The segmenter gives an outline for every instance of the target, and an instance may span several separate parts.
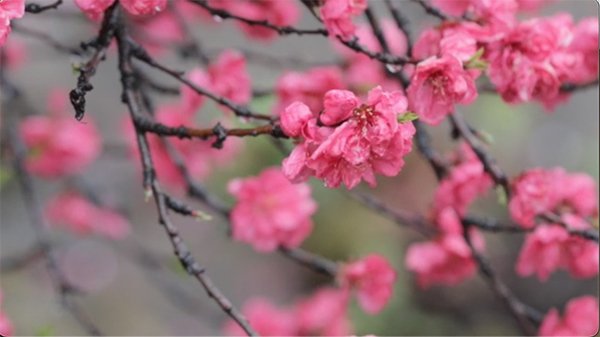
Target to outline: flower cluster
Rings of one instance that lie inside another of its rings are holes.
[[[596,188],[594,180],[585,174],[569,174],[560,168],[548,169],[538,169],[527,170],[513,181],[512,188],[513,196],[509,204],[509,208],[512,218],[524,228],[533,228],[536,224],[537,219],[540,223],[533,232],[527,236],[516,266],[517,273],[522,276],[528,276],[534,274],[541,280],[546,280],[552,272],[558,269],[567,269],[573,277],[584,278],[595,276],[599,269],[599,249],[597,244],[588,240],[569,234],[568,230],[584,230],[589,229],[590,225],[587,220],[598,215],[598,205]],[[548,219],[549,214],[559,218],[558,223],[552,218]]]
[[[277,308],[264,299],[253,299],[245,304],[242,311],[260,335],[269,336],[342,336],[352,334],[352,328],[346,314],[352,289],[356,290],[360,306],[367,312],[373,314],[381,311],[392,295],[393,284],[396,278],[396,274],[386,259],[379,255],[373,254],[357,261],[341,265],[338,277],[341,288],[322,288],[307,298],[299,300],[290,309],[283,309]],[[234,336],[242,333],[239,326],[230,321],[225,327],[225,331],[230,335]]]
[[[101,139],[93,121],[88,117],[85,123],[76,122],[67,112],[69,108],[67,99],[68,95],[65,91],[56,90],[49,95],[48,102],[49,113],[44,116],[29,116],[20,123],[20,134],[28,150],[28,154],[25,161],[26,168],[31,173],[46,178],[55,178],[80,173],[99,156],[101,149]]]
[[[0,47],[3,46],[11,30],[10,24],[12,19],[17,19],[23,17],[25,10],[25,0],[5,0],[0,3]]]
[[[56,196],[48,202],[45,209],[45,213],[51,225],[57,228],[63,228],[80,235],[84,235],[97,234],[112,239],[122,239],[128,235],[130,231],[130,224],[122,215],[110,209],[95,204],[78,193],[68,191]]]
[[[597,334],[599,326],[599,318],[598,299],[592,296],[583,296],[570,300],[567,304],[562,319],[556,308],[552,308],[546,315],[540,326],[538,333],[539,336],[592,336]]]
[[[120,0],[119,4],[125,9],[128,14],[135,16],[149,16],[154,15],[164,10],[167,6],[167,0]],[[91,19],[96,21],[101,19],[106,10],[115,3],[115,0],[75,0],[75,4]]]
[[[238,15],[250,20],[265,21],[278,26],[291,26],[296,24],[300,18],[300,11],[295,1],[266,0],[209,0],[209,5],[214,8],[225,10],[234,15]],[[265,41],[273,40],[277,35],[276,31],[257,25],[249,25],[239,21],[238,24],[247,37]]]
[[[332,188],[344,183],[348,189],[352,189],[363,179],[372,186],[376,186],[375,173],[395,177],[404,165],[404,156],[412,150],[412,140],[415,130],[411,122],[398,122],[398,118],[406,112],[406,99],[400,91],[388,92],[377,86],[369,92],[366,100],[363,104],[352,92],[344,90],[331,90],[325,94],[322,113],[314,112],[302,102],[291,103],[281,115],[281,128],[290,137],[300,138],[300,142],[283,162],[283,172],[291,180],[295,182],[305,181],[311,175],[324,180],[326,186]]]
[[[199,68],[192,70],[188,75],[188,79],[194,84],[217,95],[228,99],[239,104],[245,104],[249,102],[252,96],[250,78],[246,68],[246,60],[242,54],[234,50],[226,50],[221,53],[206,71]],[[184,109],[192,112],[200,108],[204,101],[204,97],[185,84],[181,88],[182,104]]]
[[[9,337],[13,335],[13,328],[12,324],[9,319],[6,315],[1,309],[1,306],[0,309],[0,335],[7,337]],[[0,306],[2,303],[3,297],[1,289],[0,290]]]
[[[312,231],[313,224],[311,218],[317,207],[310,195],[310,187],[305,184],[291,184],[277,167],[264,170],[259,176],[242,179],[236,179],[231,181],[228,186],[229,192],[236,197],[237,202],[231,213],[233,239],[251,244],[257,251],[273,251],[280,246],[287,247],[298,247]]]
[[[541,101],[548,110],[568,97],[559,90],[563,84],[585,84],[597,78],[598,68],[598,18],[588,18],[575,25],[570,15],[560,14],[546,18],[534,18],[519,23],[515,14],[520,10],[530,10],[541,4],[528,1],[511,0],[501,1],[467,0],[462,1],[434,1],[440,8],[452,15],[462,15],[466,13],[473,17],[474,21],[445,22],[438,26],[423,31],[414,46],[413,55],[416,59],[437,58],[452,56],[463,63],[451,62],[454,66],[445,71],[439,66],[433,71],[440,74],[453,73],[446,81],[433,81],[429,76],[424,80],[412,81],[415,93],[408,95],[411,106],[419,115],[428,116],[424,121],[434,124],[440,121],[445,113],[451,112],[451,103],[470,104],[476,91],[462,68],[469,69],[468,73],[474,78],[481,73],[477,69],[487,68],[487,75],[504,100],[509,103]],[[426,100],[416,95],[417,90],[427,97],[432,89],[444,94],[442,99]],[[417,69],[424,63],[431,64],[431,59],[420,63]]]
[[[436,191],[431,219],[437,225],[438,235],[432,240],[422,243],[414,243],[409,247],[406,257],[407,268],[417,274],[417,282],[423,289],[435,284],[455,285],[472,276],[476,269],[471,250],[464,238],[460,217],[466,214],[468,208],[475,199],[487,192],[492,185],[492,180],[484,170],[483,166],[472,151],[466,144],[462,144],[459,152],[454,155],[455,165],[449,173],[440,183]],[[484,248],[483,237],[473,227],[469,233],[474,248],[481,252]]]

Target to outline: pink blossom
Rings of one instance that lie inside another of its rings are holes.
[[[9,33],[11,32],[10,21],[14,19],[23,17],[25,10],[25,0],[5,0],[0,3],[0,46],[4,45]]]
[[[120,5],[130,14],[136,16],[150,16],[160,12],[167,7],[167,0],[120,0]]]
[[[445,55],[440,58],[430,58],[418,64],[412,78],[411,83],[407,91],[410,109],[416,113],[423,122],[434,125],[438,124],[443,120],[446,115],[451,114],[454,110],[454,104],[458,103],[465,104],[470,104],[477,98],[477,92],[472,75],[464,69],[461,63],[456,57]]]
[[[288,72],[284,74],[277,80],[276,91],[278,100],[274,112],[278,115],[293,102],[300,101],[305,104],[313,111],[320,111],[323,107],[323,97],[327,91],[335,89],[344,89],[345,87],[340,69],[336,67],[315,67],[304,73],[298,72]]]
[[[472,1],[470,0],[431,0],[431,5],[445,13],[452,16],[459,17],[465,13],[469,7]]]
[[[245,104],[249,102],[252,96],[250,78],[246,68],[246,62],[244,56],[239,52],[232,50],[226,50],[220,54],[217,58],[208,68],[208,75],[211,89],[218,95],[226,98],[238,104]]]
[[[300,11],[295,1],[266,0],[210,0],[209,3],[212,7],[226,10],[234,15],[238,15],[251,20],[261,21],[265,21],[278,26],[293,26],[300,20]],[[250,37],[258,40],[267,41],[271,40],[278,36],[277,31],[263,27],[249,25],[239,21],[238,24],[247,37]]]
[[[523,277],[536,274],[539,279],[543,281],[547,280],[550,274],[557,269],[567,269],[574,278],[589,278],[598,274],[599,262],[599,252],[597,243],[569,234],[566,229],[558,225],[539,225],[533,233],[528,235],[519,256],[516,267],[517,273]],[[586,225],[584,221],[574,216],[564,216],[563,220],[574,228],[585,229]]]
[[[295,318],[291,311],[278,308],[263,298],[254,298],[246,302],[241,310],[255,331],[262,336],[294,336],[297,330]],[[226,334],[232,336],[242,336],[246,334],[236,322],[231,320],[226,323],[224,329]]]
[[[167,45],[183,43],[185,37],[178,17],[172,10],[165,10],[158,14],[150,17],[134,18],[132,28],[134,34],[136,38],[149,53],[154,56],[159,56],[168,51]],[[182,6],[187,2],[174,2],[178,6]]]
[[[295,310],[295,316],[297,320],[298,327],[297,336],[349,336],[352,332],[351,324],[346,316],[346,312],[348,303],[348,292],[342,289],[324,288],[319,290],[310,297],[297,303]]]
[[[554,0],[516,0],[520,11],[534,12],[539,10],[542,7],[552,2],[554,2]]]
[[[545,316],[538,333],[539,336],[592,336],[598,333],[599,319],[599,315],[598,302],[597,298],[588,295],[572,299],[567,303],[562,319],[556,308],[552,308]]]
[[[55,196],[46,206],[45,212],[52,226],[60,228],[64,228],[80,235],[98,234],[113,239],[121,239],[127,236],[130,230],[130,224],[123,216],[112,210],[95,205],[82,196],[74,192],[67,192]]]
[[[204,96],[199,94],[187,85],[183,84],[180,89],[181,93],[181,99],[184,110],[192,112],[197,111],[203,104],[205,100]],[[204,70],[200,68],[195,68],[187,74],[187,79],[196,86],[206,89],[210,89],[210,79]]]
[[[417,59],[423,60],[433,56],[451,55],[463,62],[470,60],[484,42],[491,38],[491,33],[488,28],[484,27],[472,22],[458,22],[456,23],[445,23],[437,27],[423,30],[413,47],[413,56]]]
[[[25,44],[20,40],[16,39],[12,39],[3,46],[3,50],[4,54],[2,59],[0,61],[0,65],[5,65],[7,68],[14,69],[18,68],[23,65],[28,61],[28,52]]]
[[[51,113],[45,116],[31,116],[24,119],[20,126],[20,134],[29,151],[25,164],[28,171],[41,177],[52,178],[80,173],[92,162],[97,158],[101,150],[101,139],[93,121],[88,115],[84,123],[76,121],[71,116],[66,114],[66,108],[68,93],[61,91],[57,91],[50,95],[48,105]]]
[[[7,337],[13,336],[14,331],[13,326],[8,317],[9,316],[6,316],[4,312],[0,311],[0,335]]]
[[[472,202],[479,196],[487,192],[493,184],[490,176],[486,173],[482,164],[477,158],[471,149],[466,144],[462,144],[459,154],[461,156],[460,161],[440,183],[436,191],[434,199],[434,209],[438,211],[449,207],[453,209],[460,215],[464,215]]]
[[[352,21],[353,17],[360,15],[367,8],[367,0],[326,0],[320,11],[321,17],[331,37],[339,36],[344,39],[347,39],[354,35],[356,28]]]
[[[233,179],[228,186],[229,192],[236,197],[237,201],[231,213],[233,239],[251,244],[257,251],[273,251],[280,246],[289,247],[298,247],[312,230],[312,222],[311,217],[317,207],[310,195],[310,187],[305,184],[291,184],[278,168],[270,168],[265,170],[259,176],[243,179]]]
[[[400,91],[387,92],[377,87],[369,92],[366,102],[361,104],[359,100],[352,92],[344,90],[332,90],[326,93],[324,100],[324,109],[322,114],[309,120],[302,129],[302,141],[283,163],[283,171],[289,179],[296,182],[301,181],[312,175],[324,180],[326,187],[338,187],[342,182],[350,189],[354,187],[363,179],[372,186],[376,184],[375,173],[391,176],[397,175],[404,163],[403,157],[412,149],[412,138],[415,131],[412,123],[398,123],[397,119],[406,109],[406,100]],[[284,113],[297,113],[293,109]]]
[[[523,227],[530,228],[534,226],[536,216],[549,212],[569,212],[584,218],[598,215],[598,202],[595,183],[592,178],[584,174],[569,174],[560,168],[548,169],[537,168],[526,171],[514,180],[511,185],[512,195],[509,205],[509,210],[513,219]]]
[[[456,285],[473,276],[476,270],[476,265],[472,257],[471,251],[461,234],[444,234],[433,240],[421,243],[413,243],[408,249],[405,261],[407,269],[415,273],[417,277],[417,284],[422,288],[427,288],[435,284]]]
[[[75,0],[75,4],[91,19],[95,21],[99,21],[103,16],[104,12],[116,1],[114,0]]]
[[[362,259],[344,265],[339,276],[343,285],[356,289],[360,306],[367,312],[371,314],[375,314],[381,311],[391,298],[393,291],[393,286],[396,279],[396,273],[385,258],[376,254],[372,254]]]
[[[570,76],[569,80],[575,83],[586,83],[594,80],[598,78],[598,17],[591,17],[580,21],[574,29],[573,34],[573,39],[568,47],[568,52],[575,54],[578,59],[577,66],[571,68],[569,72]]]
[[[299,102],[294,102],[287,107],[281,117],[280,124],[281,122],[281,127],[285,134],[291,137],[296,137],[300,136],[302,130],[311,118],[313,118],[313,114],[308,106],[303,103]]]

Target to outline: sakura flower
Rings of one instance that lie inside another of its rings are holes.
[[[592,336],[598,333],[599,319],[598,299],[592,296],[582,296],[570,300],[567,304],[562,318],[560,317],[557,309],[553,308],[546,314],[539,329],[538,336]]]
[[[0,3],[0,47],[4,44],[8,35],[11,31],[10,22],[13,19],[17,19],[23,17],[25,10],[25,0],[5,0]]]
[[[328,288],[324,288],[319,290],[308,298],[297,303],[294,311],[298,326],[297,336],[349,336],[352,332],[351,324],[346,316],[346,312],[348,303],[348,292],[342,289]]]
[[[579,59],[577,66],[571,68],[569,72],[570,76],[569,80],[575,83],[587,83],[598,78],[598,17],[591,17],[580,21],[574,29],[573,34],[573,38],[568,47],[568,51],[577,55]]]
[[[343,285],[351,288],[355,288],[357,292],[359,303],[364,310],[371,314],[375,314],[382,310],[392,296],[393,286],[396,279],[396,273],[385,258],[376,254],[372,254],[360,260],[344,265],[339,276]]]
[[[462,155],[461,162],[454,166],[450,172],[440,183],[436,191],[434,199],[434,209],[438,211],[449,207],[453,209],[460,215],[464,215],[470,205],[476,198],[489,190],[493,183],[491,177],[486,173],[482,164],[476,157],[472,150],[466,144],[462,144],[460,155]]]
[[[452,16],[459,17],[463,15],[467,10],[471,4],[472,0],[431,0],[431,4],[436,8],[447,14]]]
[[[263,298],[254,298],[246,302],[242,308],[242,312],[256,332],[262,336],[291,336],[295,335],[297,330],[295,318],[291,311],[278,308]],[[224,329],[226,334],[232,336],[241,336],[246,334],[236,322],[231,320],[226,323]]]
[[[430,58],[418,64],[413,75],[411,83],[407,91],[410,108],[418,115],[421,120],[428,124],[437,125],[443,120],[445,116],[452,113],[456,103],[465,104],[470,104],[477,98],[477,92],[473,78],[470,73],[463,69],[462,63],[455,57],[449,55],[445,55],[440,58]]]
[[[299,137],[301,133],[302,128],[307,124],[310,119],[314,117],[312,112],[310,108],[303,103],[299,102],[294,102],[286,108],[284,113],[282,113],[280,123],[281,123],[281,127],[285,134],[291,137]]]
[[[148,16],[153,15],[162,11],[167,7],[167,0],[120,0],[119,2],[122,7],[130,14],[136,16]]]
[[[537,168],[526,171],[514,180],[511,186],[513,196],[508,206],[512,218],[522,226],[526,228],[534,227],[536,216],[549,212],[570,213],[584,218],[598,215],[598,202],[594,180],[585,174],[567,174],[562,168],[546,169]]]
[[[7,315],[4,312],[0,311],[0,335],[7,337],[13,336],[14,330],[13,326]]]
[[[279,115],[287,107],[292,103],[296,101],[300,101],[307,105],[313,111],[320,111],[323,107],[323,97],[327,91],[335,89],[344,89],[344,85],[341,71],[336,67],[315,67],[304,73],[298,72],[288,72],[284,74],[277,80],[276,91],[278,100],[275,109],[275,114]]]
[[[344,39],[348,39],[354,34],[356,27],[352,21],[353,17],[360,15],[367,8],[367,0],[326,0],[320,11],[321,17],[331,37],[339,36]]]
[[[559,225],[550,224],[538,226],[533,233],[528,235],[519,256],[516,267],[517,273],[521,276],[529,276],[535,273],[541,281],[547,280],[550,274],[557,269],[567,269],[574,278],[588,278],[598,274],[599,262],[599,253],[598,244],[577,236],[569,235],[566,229]],[[563,216],[564,221],[574,228],[584,230],[587,226],[583,220],[571,215]]]
[[[165,10],[153,16],[134,19],[132,27],[133,34],[138,42],[153,56],[160,56],[168,50],[167,45],[172,45],[180,43],[183,44],[185,35],[182,29],[180,22],[178,22],[179,17],[171,10]],[[176,2],[175,6],[184,6],[185,2]]]
[[[264,170],[259,176],[243,179],[234,179],[228,185],[229,192],[236,197],[237,201],[231,213],[233,239],[250,244],[257,250],[266,252],[276,250],[279,246],[290,247],[298,247],[310,233],[313,225],[311,217],[316,210],[316,203],[311,199],[309,186],[305,184],[293,184],[289,182],[278,168],[271,168]]]
[[[99,156],[101,148],[101,139],[92,119],[88,117],[85,123],[76,122],[71,116],[66,114],[67,92],[57,91],[49,96],[49,102],[50,114],[43,116],[29,116],[20,123],[20,134],[29,152],[25,160],[26,169],[33,174],[46,178],[53,178],[80,173]]]
[[[12,39],[3,46],[3,52],[4,54],[2,59],[0,59],[0,65],[4,65],[10,69],[14,69],[18,68],[26,63],[28,58],[28,52],[25,44],[20,40]]]
[[[188,111],[193,112],[197,110],[202,106],[205,99],[204,96],[199,94],[187,85],[182,85],[180,90],[181,92],[181,99],[184,111]],[[208,89],[210,86],[210,78],[204,70],[199,68],[195,68],[187,74],[187,77],[190,82],[199,87]]]
[[[283,172],[292,181],[299,182],[312,175],[324,180],[326,186],[333,188],[338,186],[343,182],[349,190],[354,187],[363,179],[372,186],[376,184],[375,173],[391,176],[397,175],[404,163],[403,157],[412,149],[412,140],[415,130],[411,122],[398,123],[397,119],[406,109],[406,100],[400,91],[387,92],[378,87],[369,92],[366,102],[361,104],[359,99],[352,92],[344,90],[332,90],[326,93],[323,104],[324,109],[322,114],[309,120],[300,128],[296,125],[295,130],[303,129],[301,135],[303,140],[283,163]],[[284,114],[298,114],[306,109],[296,106],[292,109],[286,109]],[[282,120],[304,121],[307,117],[282,116]]]
[[[111,239],[121,239],[128,235],[130,228],[129,222],[122,216],[116,212],[96,205],[77,193],[71,192],[66,192],[55,197],[47,204],[45,211],[52,226],[61,227],[78,234],[82,235],[97,234],[105,236]]]

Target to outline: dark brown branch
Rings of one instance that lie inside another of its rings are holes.
[[[569,225],[559,216],[555,214],[551,213],[544,213],[538,217],[540,220],[554,224],[557,224],[563,227],[567,230],[569,234],[578,236],[588,240],[594,241],[598,243],[599,241],[599,236],[598,232],[592,229],[587,230],[579,229],[574,229]]]
[[[599,83],[599,79],[595,79],[597,80],[588,83],[582,84],[572,84],[568,83],[561,85],[560,90],[565,93],[571,93],[576,91],[589,89],[592,88],[598,87]]]
[[[426,0],[411,0],[414,2],[418,4],[424,9],[426,13],[435,17],[443,21],[449,20],[450,18],[435,7],[430,5]]]
[[[403,32],[406,37],[407,45],[407,55],[412,55],[413,41],[411,35],[411,31],[408,18],[402,14],[402,13],[391,0],[385,0],[386,5],[395,23],[399,29]]]
[[[136,117],[141,113],[134,85],[135,81],[134,71],[131,63],[132,49],[122,21],[119,21],[116,33],[119,57],[119,68],[123,90],[122,99],[127,106],[136,129],[136,136],[142,163],[144,175],[144,187],[150,190],[155,201],[159,217],[159,222],[165,231],[173,248],[174,253],[188,273],[196,278],[208,294],[220,307],[228,315],[250,336],[256,335],[256,333],[242,314],[221,292],[207,275],[204,268],[200,266],[191,253],[177,229],[171,221],[168,215],[168,205],[167,198],[163,192],[155,176],[151,153],[145,134],[135,126]]]
[[[320,256],[301,249],[294,249],[290,248],[280,247],[279,251],[284,255],[298,263],[305,266],[310,269],[323,274],[327,276],[335,278],[338,271],[338,267],[337,263]]]
[[[27,26],[21,25],[15,23],[11,23],[12,29],[17,33],[26,36],[32,37],[48,45],[54,49],[60,52],[65,53],[81,56],[82,55],[81,51],[77,48],[65,45],[50,35],[43,31],[36,30],[31,28]]]
[[[46,5],[41,5],[34,3],[29,3],[25,5],[25,12],[35,14],[43,12],[47,10],[53,9],[57,9],[63,2],[62,0],[56,0],[56,1],[50,4]]]
[[[421,154],[429,163],[432,168],[437,179],[440,180],[448,173],[448,165],[440,154],[434,150],[431,144],[431,137],[423,124],[418,120],[414,120],[413,124],[416,130],[415,139],[417,148]]]
[[[99,64],[105,57],[106,51],[114,36],[116,23],[118,1],[114,3],[104,14],[104,18],[97,38],[92,43],[86,44],[82,44],[83,48],[93,47],[95,50],[90,59],[79,68],[79,74],[76,87],[69,93],[70,100],[75,112],[75,118],[79,121],[84,117],[86,105],[86,101],[85,97],[87,92],[91,91],[93,87],[90,80],[94,75]]]

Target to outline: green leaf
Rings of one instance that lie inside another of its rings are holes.
[[[35,333],[35,336],[41,337],[50,336],[55,336],[56,334],[55,330],[53,326],[48,324],[49,325],[45,325],[37,329]]]
[[[498,185],[495,189],[496,191],[498,203],[503,206],[505,206],[507,205],[508,197],[506,192],[503,186]]]
[[[399,115],[397,119],[399,123],[411,122],[419,118],[417,114],[413,112],[409,111],[407,111],[407,112],[401,115]]]
[[[482,140],[485,143],[489,145],[493,144],[495,140],[494,139],[493,135],[487,132],[482,130],[478,130],[477,134],[478,138]]]
[[[485,60],[482,59],[483,54],[485,53],[485,49],[482,47],[482,48],[478,49],[476,53],[465,63],[465,67],[468,69],[475,69],[484,70],[487,68],[488,64]]]

